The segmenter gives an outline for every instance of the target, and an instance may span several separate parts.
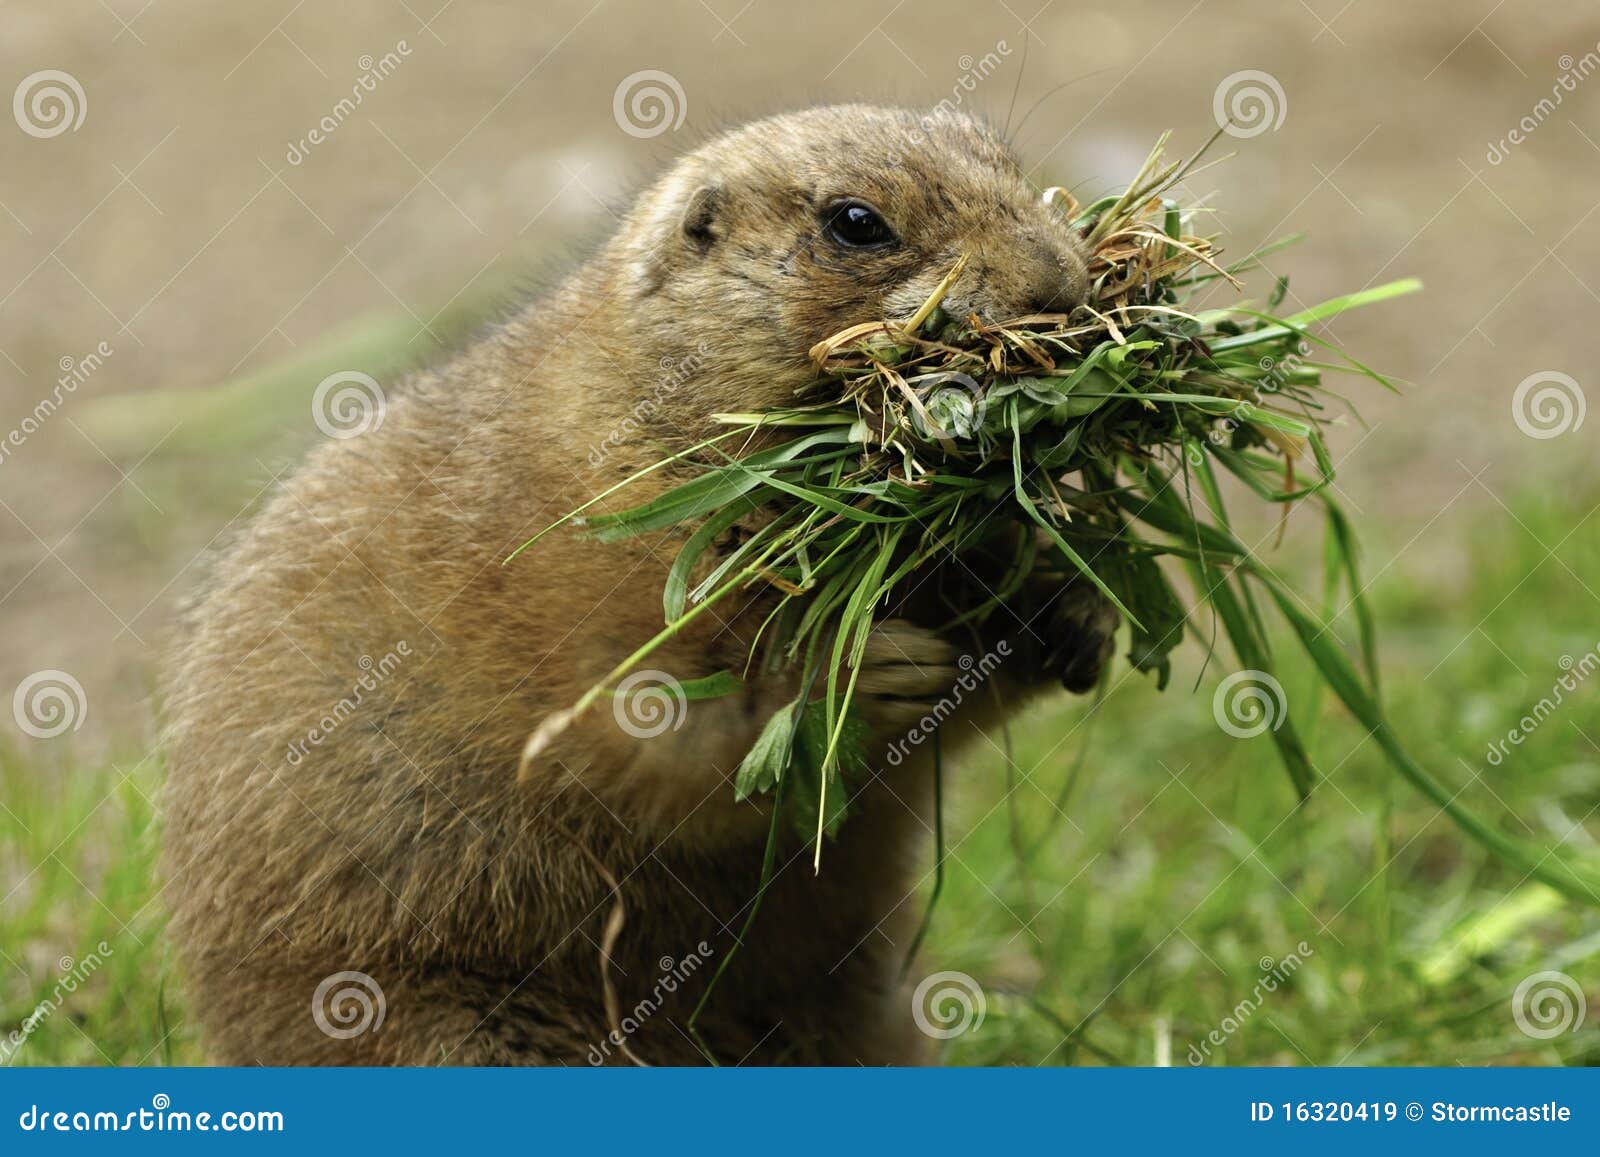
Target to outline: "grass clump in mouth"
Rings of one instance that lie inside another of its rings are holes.
[[[1588,903],[1600,903],[1600,869],[1577,855],[1507,835],[1463,805],[1454,791],[1409,755],[1381,708],[1375,627],[1363,596],[1352,528],[1331,490],[1334,472],[1322,432],[1336,413],[1323,376],[1346,370],[1393,389],[1391,382],[1313,332],[1324,321],[1420,289],[1406,279],[1281,315],[1287,285],[1280,281],[1261,308],[1242,301],[1200,308],[1278,245],[1224,267],[1210,238],[1194,232],[1197,213],[1171,196],[1199,160],[1166,161],[1163,138],[1125,192],[1082,206],[1059,188],[1045,194],[1090,251],[1088,301],[1071,312],[994,322],[947,316],[940,305],[965,264],[959,261],[915,316],[854,325],[811,350],[819,377],[801,405],[713,417],[728,429],[623,481],[542,533],[575,518],[641,475],[668,466],[695,468],[695,476],[645,504],[585,519],[588,531],[607,541],[678,527],[687,533],[664,585],[664,629],[528,740],[524,772],[555,734],[684,625],[732,593],[770,587],[781,596],[760,631],[750,662],[797,669],[802,692],[769,720],[736,776],[740,799],[770,792],[815,842],[815,857],[846,811],[850,776],[864,768],[869,737],[852,707],[867,638],[892,591],[933,565],[1002,544],[1011,554],[1002,576],[950,617],[948,628],[983,622],[1035,572],[1055,570],[1097,586],[1129,622],[1131,664],[1166,685],[1172,651],[1188,632],[1210,647],[1225,638],[1240,668],[1270,678],[1276,667],[1267,624],[1273,614],[1286,623],[1325,684],[1370,733],[1394,769],[1484,845],[1518,869]],[[1326,566],[1314,598],[1304,597],[1233,530],[1224,503],[1225,475],[1267,504],[1314,503],[1325,518]],[[1279,711],[1268,732],[1298,793],[1309,794],[1318,775],[1288,714]],[[1360,640],[1352,659],[1327,628],[1341,596],[1354,613]],[[727,671],[682,685],[688,699],[727,693],[739,680]],[[712,556],[712,546],[736,524],[756,527],[730,554]],[[1186,575],[1193,605],[1181,597],[1173,575]],[[1209,603],[1211,623],[1194,612]]]

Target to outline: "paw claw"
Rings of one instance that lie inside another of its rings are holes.
[[[1119,617],[1113,605],[1095,588],[1087,584],[1076,584],[1064,590],[1052,609],[1048,634],[1050,648],[1045,663],[1046,669],[1058,675],[1064,687],[1074,693],[1086,693],[1095,687],[1112,656]]]
[[[879,726],[903,726],[923,717],[954,685],[960,673],[957,648],[935,633],[902,620],[889,620],[876,626],[868,637],[857,679],[857,698],[872,723]]]

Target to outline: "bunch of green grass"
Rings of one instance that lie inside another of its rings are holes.
[[[932,566],[979,551],[1011,553],[1000,582],[976,592],[947,626],[980,623],[1042,568],[1095,585],[1129,622],[1131,663],[1166,684],[1170,653],[1187,631],[1215,643],[1173,586],[1173,571],[1188,574],[1196,600],[1207,604],[1241,667],[1271,676],[1276,666],[1265,621],[1273,610],[1288,623],[1328,687],[1372,735],[1397,771],[1485,846],[1527,873],[1588,902],[1600,902],[1600,869],[1573,856],[1505,835],[1460,804],[1455,793],[1409,755],[1381,709],[1374,626],[1363,595],[1351,526],[1329,489],[1335,473],[1322,436],[1331,415],[1323,375],[1348,370],[1392,389],[1391,382],[1312,332],[1319,323],[1420,288],[1402,280],[1280,317],[1281,281],[1262,310],[1243,302],[1199,311],[1192,305],[1202,292],[1232,286],[1267,250],[1226,268],[1171,194],[1197,162],[1166,162],[1161,141],[1124,193],[1081,206],[1058,188],[1045,195],[1091,252],[1089,301],[1069,314],[1021,316],[998,324],[947,315],[941,305],[963,258],[912,318],[857,324],[813,349],[819,382],[798,405],[762,412],[714,415],[728,430],[638,472],[690,467],[696,476],[643,505],[586,519],[587,531],[607,541],[679,527],[687,534],[664,585],[664,629],[528,740],[524,772],[554,736],[660,645],[724,598],[761,587],[778,593],[749,661],[798,669],[801,694],[771,718],[736,775],[740,799],[770,792],[821,847],[846,812],[850,779],[864,768],[867,735],[852,708],[867,637],[895,591]],[[1319,602],[1331,610],[1346,590],[1361,636],[1355,661],[1332,638],[1326,619],[1234,532],[1224,506],[1224,474],[1268,504],[1315,503],[1326,518],[1327,564]],[[1277,718],[1270,734],[1301,796],[1314,789],[1317,771],[1292,721]],[[683,685],[689,699],[728,693],[739,678],[723,672]],[[736,525],[754,529],[728,554],[709,553]],[[631,478],[560,521],[558,527],[629,484]]]

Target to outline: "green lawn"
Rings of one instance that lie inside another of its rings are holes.
[[[1156,1063],[1163,1037],[1173,1064],[1513,1064],[1600,1063],[1600,1004],[1581,1031],[1542,1041],[1520,1032],[1510,1006],[1518,983],[1537,970],[1560,970],[1597,993],[1600,912],[1565,902],[1494,861],[1397,777],[1341,708],[1311,702],[1311,679],[1284,680],[1292,714],[1311,736],[1324,782],[1300,810],[1268,739],[1232,739],[1211,718],[1211,694],[1232,660],[1220,654],[1198,691],[1191,694],[1201,649],[1192,647],[1164,696],[1136,676],[1121,683],[1102,708],[1071,800],[1032,859],[1017,854],[1039,837],[1014,839],[1005,786],[988,769],[1003,758],[991,749],[957,776],[968,787],[954,811],[946,891],[930,935],[938,965],[971,973],[989,994],[983,1026],[949,1041],[947,1059],[959,1063]],[[1409,551],[1374,584],[1389,712],[1417,756],[1478,809],[1517,833],[1591,847],[1600,797],[1600,687],[1583,686],[1496,769],[1485,760],[1490,738],[1503,736],[1560,677],[1562,655],[1577,660],[1600,643],[1599,599],[1586,585],[1600,570],[1600,520],[1585,520],[1592,503],[1555,506],[1534,497],[1512,515],[1498,506],[1434,532],[1434,544],[1471,527],[1472,554]],[[1034,772],[1012,797],[1027,832],[1039,832],[1075,761],[1077,741],[1058,742],[1087,715],[1082,709],[1040,715],[1015,728],[1016,778]],[[1258,994],[1263,958],[1278,961],[1301,958],[1290,979]],[[1446,575],[1439,557],[1458,557],[1467,569]],[[1226,1043],[1191,1054],[1215,1028]],[[1374,549],[1369,575],[1390,556]]]
[[[163,910],[156,889],[157,834],[154,803],[161,773],[155,761],[76,767],[60,763],[19,764],[14,752],[0,747],[0,925],[0,1064],[130,1064],[201,1063],[200,1053],[182,1026],[181,1001],[166,990],[167,952],[162,938]],[[19,1045],[10,1039],[32,1016],[36,1020]]]
[[[1530,973],[1559,969],[1600,998],[1600,912],[1559,900],[1493,861],[1395,776],[1356,726],[1291,665],[1285,685],[1292,713],[1312,742],[1325,782],[1299,810],[1268,739],[1232,739],[1212,719],[1212,692],[1232,661],[1219,653],[1195,689],[1203,651],[1189,645],[1165,694],[1120,668],[1092,726],[1083,700],[1035,714],[1014,726],[1015,788],[1009,795],[1002,752],[984,742],[949,771],[947,880],[918,973],[937,967],[969,973],[984,990],[985,1020],[943,1045],[950,1063],[1153,1064],[1164,1054],[1181,1067],[1204,1045],[1206,1064],[1600,1063],[1600,1004],[1582,1029],[1545,1040],[1524,1034],[1512,1013],[1513,990]],[[1600,574],[1600,522],[1586,521],[1590,504],[1527,497],[1513,515],[1495,505],[1448,520],[1375,582],[1389,711],[1421,760],[1509,830],[1588,845],[1600,826],[1600,697],[1585,685],[1497,768],[1484,755],[1562,675],[1561,657],[1580,658],[1600,642],[1591,577]],[[0,1033],[14,1031],[43,1003],[51,1006],[7,1063],[191,1063],[199,1060],[161,937],[161,902],[153,893],[156,762],[69,766],[64,740],[0,753]],[[97,968],[67,993],[61,982],[93,955]],[[1377,574],[1390,552],[1374,548],[1367,573]],[[1065,786],[1081,753],[1082,769],[1069,795]],[[1471,553],[1439,548],[1470,541]]]

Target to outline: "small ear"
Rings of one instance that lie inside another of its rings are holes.
[[[672,170],[660,183],[645,193],[636,204],[619,237],[622,252],[630,268],[636,293],[642,296],[657,292],[669,279],[673,270],[704,255],[727,231],[721,215],[727,202],[719,187],[706,182],[706,175],[691,157]]]
[[[708,251],[722,235],[719,218],[723,197],[721,190],[712,186],[699,186],[689,198],[681,218],[680,227],[683,236],[692,249],[702,253]]]

